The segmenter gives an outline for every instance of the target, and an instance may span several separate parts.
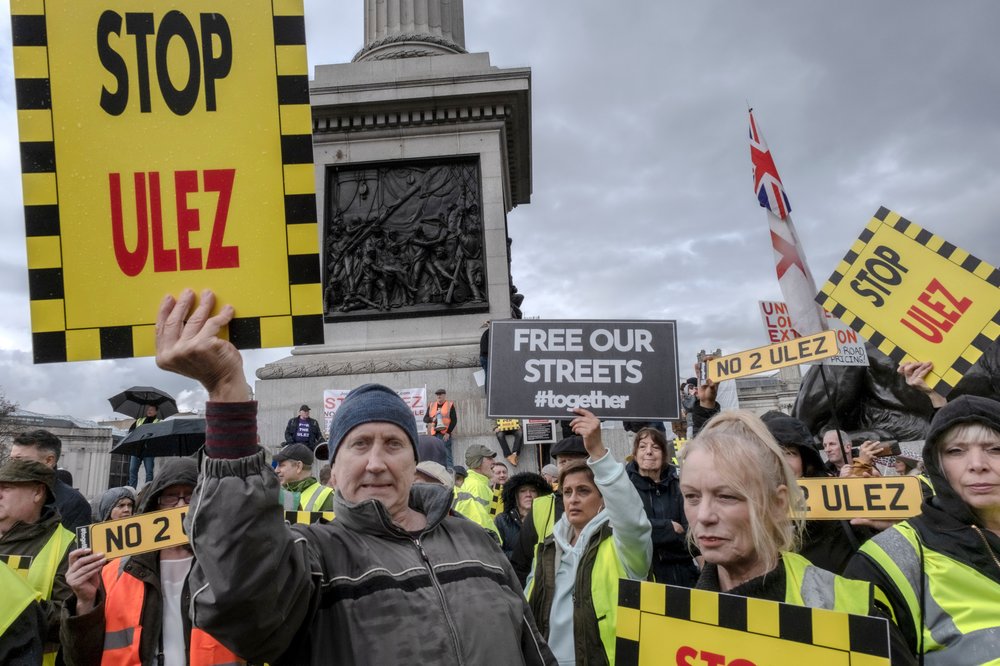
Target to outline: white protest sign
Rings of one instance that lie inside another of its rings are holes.
[[[421,388],[400,389],[396,391],[413,412],[418,433],[426,435],[426,425],[423,421],[427,408],[426,386]],[[324,389],[323,410],[325,425],[325,432],[329,433],[334,415],[350,391],[345,389]]]

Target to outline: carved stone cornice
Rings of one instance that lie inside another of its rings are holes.
[[[314,377],[375,374],[462,368],[479,368],[478,356],[470,355],[425,356],[420,358],[374,358],[350,360],[327,360],[312,358],[305,362],[285,363],[280,362],[268,364],[256,371],[257,378],[262,380],[306,378]]]
[[[424,33],[407,33],[405,34],[394,34],[366,45],[354,56],[353,61],[374,60],[466,53],[465,49],[451,40],[441,37]]]

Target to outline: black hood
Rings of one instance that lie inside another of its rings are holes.
[[[965,502],[958,495],[948,482],[941,467],[938,447],[949,429],[959,424],[978,423],[1000,433],[1000,402],[978,396],[966,395],[958,398],[941,408],[933,417],[922,455],[926,470],[936,492],[933,503],[952,516],[967,524],[982,525]]]
[[[804,477],[816,477],[825,476],[823,461],[814,444],[814,438],[806,425],[800,420],[776,411],[770,411],[761,418],[779,445],[786,448],[793,447],[797,449],[802,460]]]
[[[502,499],[505,511],[510,510],[516,510],[517,504],[517,492],[521,487],[528,486],[534,487],[538,492],[539,496],[547,495],[552,493],[552,488],[541,475],[531,472],[525,472],[512,475],[503,486]]]
[[[181,484],[196,486],[198,478],[198,464],[194,458],[182,457],[174,457],[157,460],[156,472],[152,481],[141,492],[141,500],[137,512],[142,513],[159,509],[158,499],[163,490],[172,485]]]

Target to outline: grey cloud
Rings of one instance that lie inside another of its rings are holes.
[[[995,265],[1000,262],[1000,235],[995,232],[1000,199],[1000,127],[994,118],[1000,103],[1000,48],[994,34],[1000,19],[1000,5],[986,0],[952,3],[901,0],[792,3],[783,1],[667,3],[650,0],[511,0],[465,3],[466,43],[471,51],[489,51],[494,66],[533,68],[533,202],[509,213],[514,281],[525,296],[525,314],[550,318],[652,317],[678,319],[683,375],[699,348],[747,349],[765,344],[756,300],[780,298],[765,217],[752,194],[745,102],[753,104],[791,199],[794,218],[818,285],[824,281],[877,208],[884,204]],[[14,275],[24,266],[23,241],[9,46],[9,26],[0,27],[0,71],[8,73],[0,92],[0,174],[8,184],[0,202],[0,306],[12,313],[0,327],[0,339],[27,348],[26,281]],[[161,373],[148,360],[19,368],[3,388],[24,384],[27,400],[51,400],[80,415],[102,414],[101,399],[128,383],[162,383],[195,405],[201,400],[192,383]],[[362,46],[362,0],[305,0],[310,65],[345,62]],[[30,353],[7,351],[0,359],[5,370],[29,363]],[[249,355],[247,371],[282,353],[279,349]]]

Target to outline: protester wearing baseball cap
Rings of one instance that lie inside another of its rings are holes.
[[[302,404],[299,409],[298,415],[290,419],[287,424],[284,435],[285,444],[301,443],[311,450],[315,449],[320,442],[324,441],[321,429],[317,421],[310,417],[310,407],[306,404]]]
[[[45,616],[44,638],[45,646],[44,664],[54,664],[58,648],[60,615],[64,604],[73,594],[65,580],[68,563],[68,552],[74,538],[73,533],[63,527],[54,499],[55,474],[53,469],[42,463],[26,459],[10,458],[0,469],[0,553],[9,556],[7,566],[11,566],[11,558],[28,563],[26,581],[39,596],[41,608]]]
[[[491,466],[497,454],[488,447],[481,444],[473,444],[466,450],[465,459],[468,471],[466,480],[460,488],[456,488],[454,510],[495,535],[499,543],[499,533],[489,510],[494,495],[490,485]]]
[[[417,464],[416,427],[411,411],[390,387],[362,385],[346,397],[331,423],[330,446],[336,493],[334,503],[337,519],[325,524],[287,525],[277,504],[278,482],[257,444],[256,403],[249,399],[240,352],[217,334],[235,314],[227,304],[213,317],[214,295],[206,290],[193,313],[194,293],[186,289],[176,302],[170,295],[163,300],[157,324],[157,364],[201,381],[207,390],[205,460],[189,519],[189,533],[198,558],[190,574],[191,614],[200,626],[250,662],[312,663],[320,656],[331,663],[401,663],[408,662],[553,664],[554,660],[537,628],[506,558],[479,526],[450,513],[452,494],[437,484],[413,484]]]
[[[286,511],[333,511],[333,489],[320,483],[312,473],[314,462],[313,452],[304,444],[295,443],[285,446],[273,457],[276,464],[275,471],[282,485],[279,495],[279,501]]]

